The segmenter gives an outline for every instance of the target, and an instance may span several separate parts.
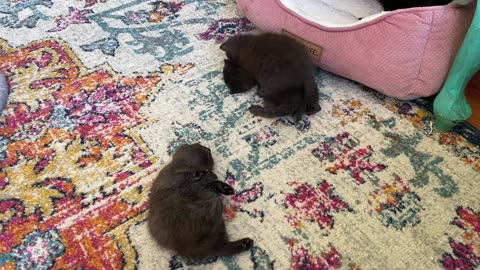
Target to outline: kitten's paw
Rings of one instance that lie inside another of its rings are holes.
[[[254,244],[254,240],[253,240],[249,238],[244,238],[240,240],[238,244],[238,249],[242,251],[248,250],[252,248]]]
[[[235,192],[234,188],[227,184],[224,184],[219,187],[220,194],[221,193],[225,195],[231,195],[235,194]]]
[[[321,111],[321,106],[318,104],[314,104],[312,105],[308,105],[306,109],[306,114],[309,115],[309,116],[314,114],[320,111]]]
[[[263,107],[258,105],[252,105],[249,107],[249,111],[253,114],[257,116],[261,116],[263,113]]]
[[[229,90],[230,94],[235,95],[233,94],[238,94],[246,91],[239,89],[230,88],[229,87],[230,91]]]
[[[207,188],[213,191],[214,192],[226,195],[233,195],[235,192],[235,190],[229,185],[223,182],[216,180],[207,184]]]

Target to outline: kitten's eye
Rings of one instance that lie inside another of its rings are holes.
[[[198,172],[194,172],[193,175],[194,178],[198,179],[204,176],[205,175],[205,171],[196,171]]]

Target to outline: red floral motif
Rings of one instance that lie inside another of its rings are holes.
[[[253,218],[259,218],[263,222],[264,212],[256,209],[250,210],[245,209],[246,205],[255,201],[263,194],[263,184],[259,182],[255,182],[250,188],[239,191],[237,189],[235,194],[231,196],[225,197],[224,208],[224,220],[228,222],[236,218],[238,212],[246,213]],[[230,185],[236,189],[238,188],[237,182],[232,173],[227,170],[225,181]]]
[[[214,39],[216,43],[221,43],[228,39],[229,37],[234,36],[242,32],[252,31],[254,28],[252,24],[248,19],[244,18],[222,18],[211,23],[207,31],[196,35],[197,38],[203,40],[209,40]]]
[[[445,269],[450,270],[455,270],[459,269],[466,270],[472,270],[480,266],[480,213],[476,212],[471,209],[462,207],[457,207],[457,217],[453,220],[452,224],[455,225],[464,230],[463,237],[464,244],[451,238],[448,240],[453,251],[453,254],[447,253],[443,254],[442,262]]]
[[[316,270],[339,269],[341,266],[341,257],[338,251],[331,245],[329,246],[329,250],[322,253],[320,256],[310,253],[308,249],[302,245],[301,245],[295,240],[290,240],[288,242],[291,255],[291,270]]]
[[[50,32],[57,32],[66,29],[69,25],[74,24],[83,24],[90,23],[90,20],[86,18],[86,15],[93,13],[93,11],[89,9],[81,10],[79,10],[73,7],[69,7],[69,14],[56,17],[55,21],[57,25],[58,26],[47,31]]]
[[[326,170],[333,174],[337,174],[339,170],[348,171],[358,184],[362,184],[365,182],[364,175],[368,173],[383,171],[386,167],[384,164],[376,164],[369,161],[373,151],[370,145],[365,148],[355,148],[357,144],[351,137],[349,133],[343,133],[322,143],[316,148],[312,150],[312,154],[320,160],[334,163],[332,166],[328,166]]]
[[[302,222],[310,222],[315,223],[328,234],[328,231],[333,227],[334,221],[331,212],[350,211],[351,210],[347,203],[341,200],[338,196],[334,195],[334,190],[328,182],[324,181],[318,184],[316,188],[306,183],[300,183],[296,181],[289,184],[295,188],[293,193],[286,194],[284,204],[287,209],[291,208],[295,211],[292,213],[287,213],[286,217],[291,226],[300,231],[303,225]]]

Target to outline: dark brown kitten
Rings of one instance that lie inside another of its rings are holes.
[[[212,171],[214,162],[209,149],[199,144],[181,146],[174,154],[171,162],[162,169],[152,185],[150,197],[150,207],[148,215],[148,225],[150,233],[160,246],[174,250],[182,257],[193,259],[202,259],[214,256],[229,256],[247,250],[253,246],[253,239],[245,238],[233,242],[229,242],[222,215],[223,211],[222,199],[219,194],[231,195],[235,192],[231,186],[218,180],[216,175]]]
[[[451,0],[379,0],[380,3],[384,6],[384,10],[386,11],[390,11],[400,9],[416,7],[429,6],[441,5],[445,5],[453,1]]]
[[[231,59],[224,59],[224,67],[223,72],[224,80],[229,89],[231,94],[246,92],[258,84],[253,77],[245,70],[239,66],[236,62]]]
[[[290,115],[295,116],[297,123],[304,113],[311,115],[321,110],[319,103],[318,90],[314,78],[314,67],[303,45],[284,35],[272,33],[266,33],[258,35],[238,35],[231,38],[219,47],[226,53],[228,58],[224,70],[225,83],[230,87],[232,93],[237,93],[242,90],[246,91],[253,87],[251,82],[244,82],[243,76],[259,84],[257,95],[263,98],[266,107],[252,105],[249,110],[255,115],[270,118]],[[230,82],[238,82],[233,84]]]

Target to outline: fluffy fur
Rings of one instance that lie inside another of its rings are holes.
[[[264,107],[256,105],[251,106],[249,110],[255,115],[268,118],[284,116],[295,116],[297,122],[304,113],[311,115],[321,110],[319,103],[318,90],[314,78],[314,67],[303,45],[284,35],[272,33],[266,33],[258,35],[238,35],[229,39],[219,47],[225,52],[228,58],[225,62],[224,73],[225,81],[232,93],[246,92],[258,83],[259,88],[256,94],[266,102]]]
[[[150,207],[148,215],[148,225],[150,233],[160,246],[173,250],[181,256],[191,259],[202,259],[215,256],[229,256],[247,250],[253,246],[253,239],[245,238],[233,242],[229,242],[222,215],[223,211],[223,203],[220,194],[230,195],[234,194],[234,189],[229,185],[218,180],[216,175],[212,171],[214,162],[209,149],[199,144],[181,146],[174,154],[171,162],[162,169],[152,185],[150,197]]]
[[[245,92],[258,85],[254,78],[245,70],[239,66],[236,62],[231,59],[224,59],[224,67],[223,72],[224,80],[229,89],[231,94],[233,94]]]

